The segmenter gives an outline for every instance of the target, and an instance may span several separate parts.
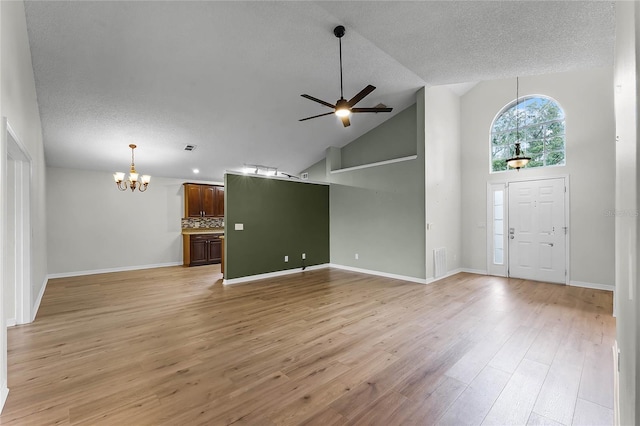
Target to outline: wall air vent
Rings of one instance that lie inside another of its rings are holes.
[[[186,146],[185,144],[184,150],[187,151],[193,151],[195,150],[197,146],[195,145],[187,144]]]

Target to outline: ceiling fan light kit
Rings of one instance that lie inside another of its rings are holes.
[[[354,106],[375,89],[375,86],[369,85],[362,90],[351,99],[347,101],[344,97],[343,88],[342,53],[341,40],[346,31],[344,26],[340,25],[333,29],[334,34],[339,40],[340,76],[340,99],[336,101],[335,105],[311,96],[307,94],[302,94],[301,96],[308,99],[333,109],[334,111],[301,119],[298,121],[304,121],[328,115],[334,114],[340,118],[344,127],[350,126],[350,117],[352,113],[368,113],[391,112],[393,108],[377,106],[370,108],[354,108]]]

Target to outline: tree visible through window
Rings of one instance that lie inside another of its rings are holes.
[[[506,106],[495,118],[491,128],[491,172],[507,170],[506,159],[515,156],[516,130],[516,120],[518,120],[519,134],[522,151],[532,159],[525,168],[539,167],[565,164],[565,115],[561,107],[552,99],[541,96],[529,96],[520,99],[519,105],[514,102]]]

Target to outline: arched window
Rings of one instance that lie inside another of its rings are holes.
[[[553,99],[539,95],[522,97],[516,106],[516,100],[504,107],[494,120],[491,127],[491,172],[495,172],[507,170],[506,159],[515,156],[516,130],[518,124],[522,151],[532,160],[525,166],[528,168],[561,165],[565,165],[565,117],[563,109]]]

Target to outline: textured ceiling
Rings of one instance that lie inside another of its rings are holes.
[[[47,162],[50,166],[126,172],[130,153],[128,143],[137,143],[136,165],[140,172],[157,176],[221,181],[225,170],[239,170],[244,163],[270,166],[292,174],[321,159],[327,146],[343,146],[413,103],[419,87],[446,84],[461,94],[477,81],[613,65],[614,10],[611,2],[457,2],[368,2],[185,2],[27,1],[25,6]],[[382,103],[395,108],[392,114],[356,114],[350,128],[344,128],[333,115],[299,123],[298,119],[330,110],[298,96],[304,92],[332,103],[339,98],[338,43],[331,30],[338,24],[346,25],[347,33],[343,39],[345,97],[349,98],[370,83],[378,88],[357,106],[367,107]],[[194,152],[183,151],[185,144],[198,145]],[[196,176],[191,172],[194,167],[202,172]]]

